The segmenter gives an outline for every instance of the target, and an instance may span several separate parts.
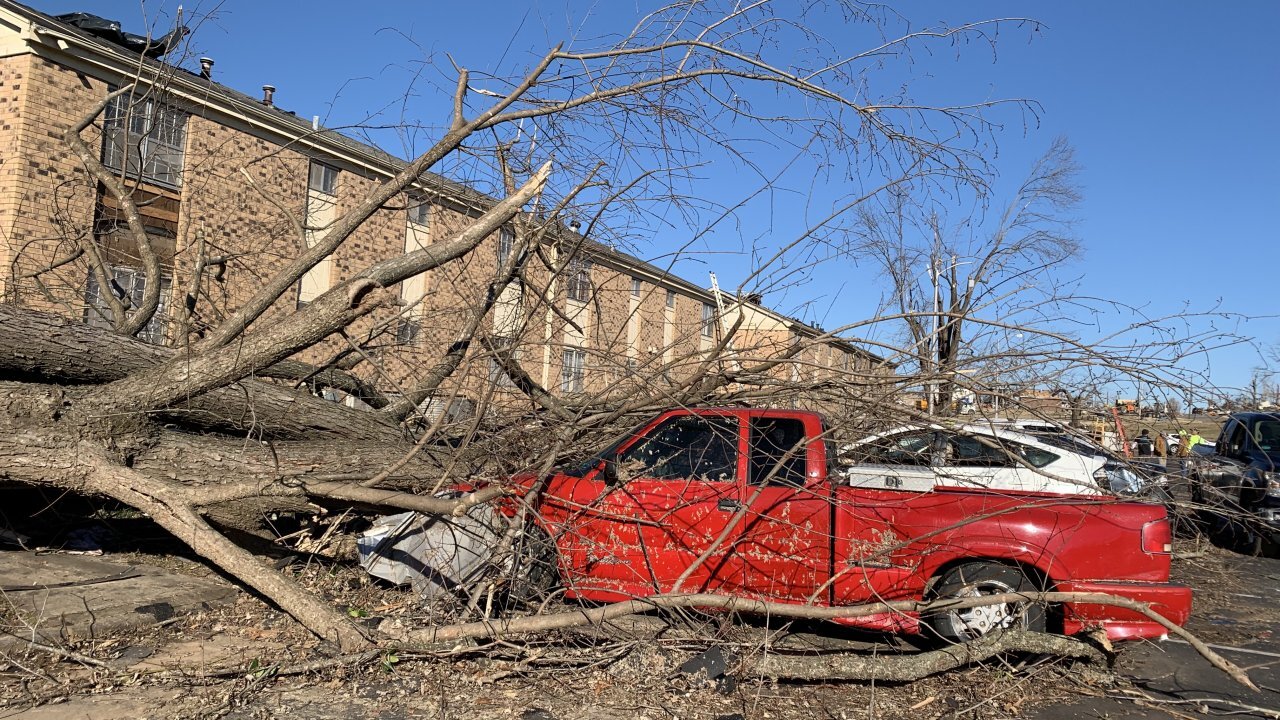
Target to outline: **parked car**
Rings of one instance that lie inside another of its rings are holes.
[[[1034,467],[1060,467],[1092,490],[1068,495],[1044,493],[1042,480],[1028,480],[1026,491],[994,490],[973,481],[907,491],[907,482],[853,483],[835,462],[835,450],[820,416],[808,412],[735,408],[667,411],[574,468],[558,470],[544,481],[532,475],[515,478],[516,486],[530,490],[540,485],[527,534],[541,539],[532,546],[553,548],[566,596],[590,601],[611,602],[673,591],[714,593],[783,603],[846,606],[875,601],[970,597],[1013,591],[1053,590],[1108,593],[1147,603],[1178,624],[1185,623],[1190,611],[1191,590],[1169,582],[1171,530],[1163,505],[1119,500],[1099,502],[1097,466],[1037,442],[1026,442],[1024,459]],[[838,621],[870,629],[918,633],[927,629],[950,640],[964,640],[1003,627],[1051,628],[1068,634],[1099,627],[1112,639],[1160,637],[1166,629],[1134,611],[1086,603],[1067,603],[1047,611],[1037,605],[1015,603],[931,614],[887,613]],[[920,444],[898,443],[900,457],[933,451],[932,434]],[[958,449],[984,459],[992,457],[981,447],[963,444]],[[900,472],[908,465],[884,465]],[[963,473],[980,467],[959,465]]]
[[[1069,433],[1061,426],[1041,421],[999,421],[985,424],[969,424],[956,427],[930,426],[904,426],[865,438],[841,448],[842,471],[853,485],[920,491],[944,487],[964,487],[1073,495],[1123,494],[1134,495],[1157,490],[1163,480],[1163,468],[1152,464],[1137,465],[1124,461],[1086,439]]]
[[[1280,547],[1280,413],[1242,412],[1228,416],[1216,443],[1212,446],[1200,445],[1195,448],[1191,482],[1193,499],[1225,524],[1236,524],[1255,548],[1274,555]]]

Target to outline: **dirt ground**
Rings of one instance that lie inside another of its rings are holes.
[[[1280,561],[1244,557],[1200,541],[1180,540],[1175,578],[1197,588],[1193,630],[1249,670],[1265,689],[1258,695],[1246,692],[1177,643],[1136,643],[1121,647],[1113,668],[1042,659],[993,662],[905,684],[862,682],[795,683],[732,677],[735,658],[780,648],[847,649],[883,654],[915,651],[900,638],[853,634],[825,625],[780,625],[693,614],[642,618],[555,636],[382,655],[362,662],[304,666],[332,659],[332,650],[257,599],[242,592],[229,604],[86,640],[49,641],[56,650],[12,646],[0,660],[0,718],[440,718],[551,720],[582,718],[686,718],[690,720],[777,718],[890,718],[1247,717],[1280,718],[1280,679],[1271,663],[1280,663],[1280,643],[1271,633],[1280,626]],[[381,586],[357,569],[328,561],[274,562],[362,622],[429,623],[440,608],[423,607],[408,591]],[[160,553],[124,552],[103,556],[126,565],[162,564],[174,571],[219,580],[203,566]],[[717,682],[679,668],[713,644],[727,652],[728,678]]]

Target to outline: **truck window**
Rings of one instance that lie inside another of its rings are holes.
[[[1257,422],[1254,428],[1254,440],[1260,450],[1267,452],[1273,452],[1280,449],[1280,421],[1262,420]]]
[[[755,484],[802,486],[806,483],[808,447],[803,421],[797,419],[777,418],[754,418],[750,424],[750,481]]]
[[[692,479],[733,482],[737,479],[738,423],[734,418],[692,416],[680,416],[666,421],[620,455],[619,461],[628,476],[662,479]]]
[[[1246,426],[1241,422],[1235,422],[1228,440],[1228,446],[1227,453],[1231,456],[1239,456],[1244,453],[1247,431]]]

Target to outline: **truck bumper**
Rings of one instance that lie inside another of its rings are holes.
[[[1097,628],[1103,629],[1110,640],[1161,638],[1169,632],[1166,628],[1139,612],[1115,606],[1089,603],[1063,603],[1063,633],[1069,635]],[[1105,593],[1149,605],[1152,610],[1179,626],[1183,626],[1189,618],[1193,594],[1189,587],[1175,584],[1163,584],[1079,581],[1059,583],[1055,590],[1059,592]]]

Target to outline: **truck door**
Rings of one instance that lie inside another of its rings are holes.
[[[1239,499],[1244,473],[1249,462],[1248,452],[1249,432],[1245,423],[1233,419],[1224,428],[1215,446],[1215,454],[1211,462],[1196,458],[1197,474],[1202,484],[1200,490],[1203,494],[1203,499],[1212,503],[1232,502]]]
[[[728,560],[734,569],[735,592],[744,596],[788,602],[807,603],[816,592],[818,604],[826,603],[830,566],[832,508],[820,427],[811,417],[807,433],[804,419],[781,417],[750,417],[748,437],[748,473],[737,503],[718,506],[727,518],[741,514],[738,523],[731,531],[734,552]]]
[[[733,416],[677,415],[664,420],[635,441],[622,447],[613,461],[614,476],[593,511],[583,514],[576,541],[586,545],[587,582],[625,594],[636,595],[670,591],[672,585],[705,551],[712,552],[680,586],[683,591],[715,590],[723,581],[728,544],[712,547],[731,515],[725,508],[737,501],[740,479],[740,422]]]

